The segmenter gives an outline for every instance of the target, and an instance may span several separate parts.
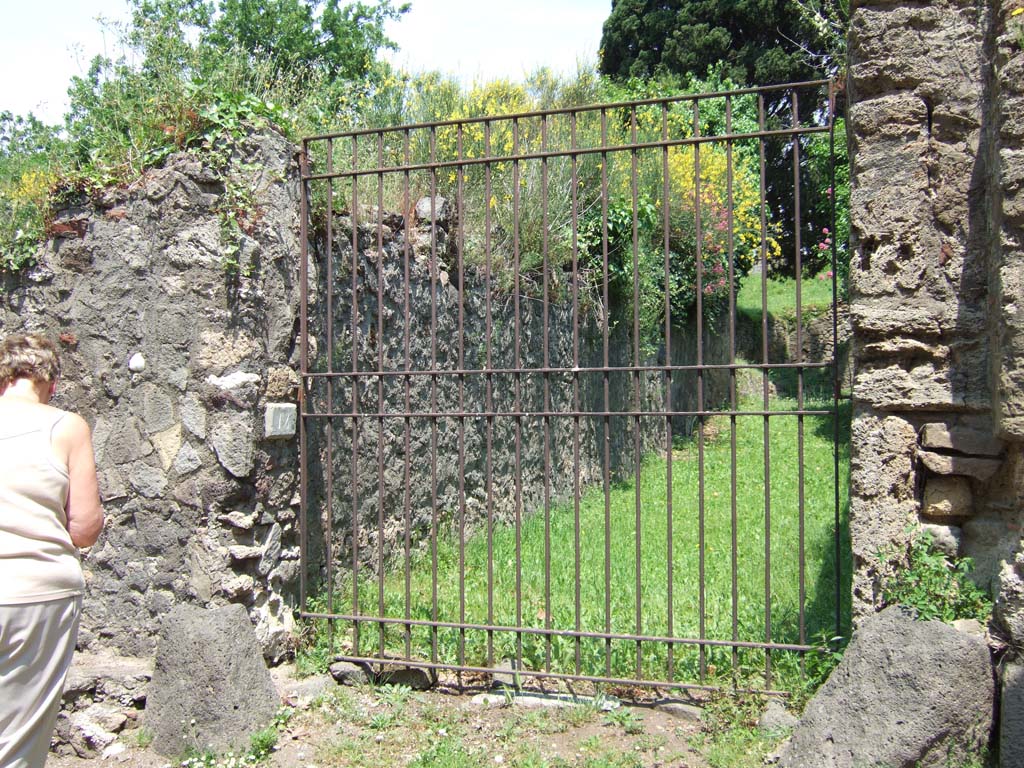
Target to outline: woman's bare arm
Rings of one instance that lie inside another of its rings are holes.
[[[59,449],[67,449],[67,464],[70,481],[68,498],[66,506],[67,525],[73,544],[77,547],[87,547],[95,543],[103,527],[103,510],[99,495],[97,476],[90,429],[86,421],[76,414],[71,413],[59,421],[54,430],[54,440]]]

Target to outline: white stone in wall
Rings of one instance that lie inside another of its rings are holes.
[[[206,381],[210,384],[224,390],[231,391],[250,384],[259,384],[260,378],[257,374],[247,373],[240,371],[236,371],[228,375],[221,377],[210,375]]]
[[[293,437],[296,433],[297,425],[297,406],[293,403],[268,403],[265,412],[265,430],[264,434],[267,439],[280,439]]]

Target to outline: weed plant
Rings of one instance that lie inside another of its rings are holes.
[[[910,542],[906,566],[898,568],[882,583],[881,595],[885,604],[900,604],[914,609],[921,620],[940,620],[948,623],[960,619],[975,619],[985,625],[992,611],[992,603],[987,594],[969,579],[969,575],[973,568],[973,560],[965,557],[949,557],[934,547],[932,533],[925,531],[915,536]],[[891,551],[878,554],[881,560],[893,560],[897,553]]]

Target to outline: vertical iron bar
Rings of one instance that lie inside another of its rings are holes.
[[[333,487],[334,461],[333,418],[328,416],[325,427],[325,449],[326,471],[325,485],[326,503],[326,517],[324,527],[326,544],[325,549],[325,575],[327,583],[327,614],[334,614],[334,556],[333,523],[335,501]],[[335,325],[333,311],[334,294],[333,191],[333,179],[327,179],[327,217],[325,226],[327,243],[326,264],[325,316],[326,353],[327,359],[326,370],[329,375],[334,372],[334,335]],[[333,388],[333,376],[327,375],[325,393],[327,400],[328,413],[334,413]],[[333,171],[334,145],[332,141],[328,140],[326,169],[329,174]],[[335,621],[328,619],[328,647],[333,655],[334,649]]]
[[[603,449],[604,539],[605,634],[610,635],[611,631],[611,520],[610,497],[611,449],[610,398],[610,340],[609,258],[608,156],[607,148],[608,142],[607,109],[601,108],[601,137],[602,141],[601,168],[602,242],[602,289],[603,311],[602,339],[603,345],[603,369],[602,374],[604,419]],[[612,641],[610,637],[605,638],[605,674],[611,676]]]
[[[513,210],[514,350],[514,416],[515,512],[515,610],[517,628],[522,627],[522,518],[523,514],[522,503],[521,409],[521,328],[520,305],[520,214],[520,161],[516,158],[513,162]],[[512,125],[513,133],[513,155],[518,155],[520,134],[519,119],[514,117]],[[516,632],[516,668],[522,668],[522,632]]]
[[[325,450],[326,472],[325,484],[326,506],[324,525],[325,544],[325,575],[327,583],[327,602],[326,606],[328,614],[334,613],[333,528],[334,501],[333,490],[333,418],[328,417],[325,426]],[[333,346],[334,342],[333,293],[334,288],[333,261],[333,180],[327,179],[327,206],[325,228],[327,243],[325,271],[325,326],[327,363],[326,368],[328,374],[333,373]],[[334,412],[332,376],[327,375],[325,391],[328,413]],[[328,646],[332,655],[334,650],[335,621],[328,619]],[[333,142],[328,140],[326,169],[329,174],[333,168]]]
[[[377,320],[377,384],[378,434],[377,447],[378,515],[377,546],[378,596],[378,618],[385,618],[384,581],[385,576],[384,525],[384,471],[385,385],[383,374],[384,369],[383,278],[384,243],[383,238],[383,196],[384,174],[380,171],[377,175],[377,304],[376,308]],[[379,658],[385,658],[385,624],[381,621],[378,625]],[[378,168],[383,168],[383,150],[384,134],[380,131],[377,135],[377,160]]]
[[[796,322],[797,404],[798,411],[804,410],[804,371],[803,366],[802,269],[801,232],[800,135],[796,134],[792,138],[793,154],[792,166],[794,189],[794,237]],[[804,417],[801,412],[797,417],[798,529],[798,581],[799,603],[798,608],[799,644],[806,644],[805,610],[806,592],[805,559],[805,528]],[[795,129],[800,123],[797,93],[795,89],[791,95],[792,118]],[[804,669],[804,657],[801,653],[801,669]]]
[[[351,322],[350,333],[352,376],[352,390],[351,419],[352,423],[351,454],[352,533],[353,591],[353,616],[360,616],[359,595],[359,578],[360,574],[359,559],[359,464],[358,460],[359,446],[359,378],[356,374],[359,370],[358,352],[359,348],[359,332],[358,285],[359,263],[358,230],[359,226],[358,205],[358,176],[352,176],[351,230],[352,244],[351,271],[352,278],[351,289]],[[359,656],[360,623],[357,618],[353,623],[353,653]],[[358,138],[352,136],[352,160],[353,170],[358,169]]]
[[[308,500],[308,452],[307,415],[308,397],[307,392],[309,368],[308,350],[309,346],[308,331],[309,272],[308,267],[310,257],[309,246],[310,185],[308,179],[310,174],[308,141],[303,140],[299,158],[300,168],[300,263],[299,267],[300,299],[299,343],[300,347],[300,385],[298,393],[299,427],[299,442],[300,500],[299,523],[300,579],[299,602],[300,613],[308,611],[307,579],[309,527]]]
[[[666,443],[666,584],[667,590],[666,601],[667,637],[674,637],[674,532],[673,509],[673,485],[674,439],[671,413],[673,409],[672,387],[673,383],[672,364],[672,314],[671,310],[672,288],[670,239],[671,233],[671,220],[670,149],[664,145],[662,152],[662,212],[664,272],[664,299],[665,369],[663,382],[664,392]],[[661,102],[661,139],[668,142],[668,102]],[[674,680],[674,645],[669,643],[667,650],[666,669],[668,681]]]
[[[487,414],[486,431],[485,465],[487,536],[487,625],[494,626],[494,579],[493,534],[494,519],[493,512],[493,461],[492,457],[494,424],[492,341],[493,330],[491,285],[492,255],[491,228],[493,200],[491,161],[484,165],[485,181],[485,230],[484,234],[485,282],[485,407]],[[492,630],[487,630],[487,667],[494,667],[494,634]],[[491,123],[489,119],[484,125],[485,156],[491,159]]]
[[[831,258],[832,268],[832,330],[833,438],[834,538],[835,618],[835,636],[839,636],[843,633],[842,619],[841,554],[842,548],[841,535],[839,470],[840,472],[839,450],[840,430],[839,421],[840,415],[839,406],[841,393],[840,386],[838,350],[838,246],[836,234],[836,218],[835,203],[836,193],[835,162],[835,132],[836,100],[837,96],[834,82],[829,82],[829,115],[830,169],[830,232],[832,236]]]
[[[457,169],[456,215],[457,229],[458,289],[457,297],[458,307],[458,368],[460,372],[458,377],[458,448],[459,542],[459,621],[463,626],[466,622],[466,593],[465,586],[466,564],[465,550],[466,528],[465,457],[465,406],[465,374],[460,371],[465,371],[465,322],[463,266],[465,249],[464,230],[464,167],[460,164]],[[458,663],[461,667],[465,663],[465,650],[466,630],[462,625],[459,630],[458,647]],[[461,164],[464,154],[464,126],[460,122],[457,133],[457,157]],[[461,671],[458,676],[459,686],[463,685]]]
[[[736,293],[734,219],[734,187],[733,140],[729,139],[726,146],[727,162],[727,225],[729,297],[729,353],[730,441],[730,520],[731,552],[731,607],[732,641],[738,641],[738,530],[737,421],[736,412],[738,408],[737,395],[736,364]],[[726,134],[732,135],[732,96],[726,96]],[[732,649],[732,673],[735,685],[739,669],[738,647],[734,645]]]
[[[430,445],[431,469],[431,566],[432,570],[431,589],[431,616],[434,622],[438,621],[438,554],[439,516],[437,494],[438,420],[437,391],[438,387],[437,366],[437,292],[438,263],[437,232],[437,167],[432,167],[430,171],[430,237],[431,257],[429,266],[430,280],[430,308],[431,368],[433,372],[430,377],[431,431]],[[438,659],[438,628],[435,623],[431,628],[431,661],[436,663]],[[430,128],[430,162],[437,163],[436,125]]]
[[[410,172],[407,167],[411,163],[410,130],[406,127],[403,137],[403,154],[406,167],[403,174],[403,211],[405,235],[403,239],[403,304],[404,390],[404,444],[403,467],[404,493],[403,498],[404,538],[404,616],[408,621],[411,617],[411,418],[411,327],[410,242],[408,232],[411,225],[410,186]],[[407,623],[404,627],[405,653],[407,658],[411,657],[411,625]]]
[[[641,399],[640,346],[641,342],[640,315],[639,211],[637,129],[637,108],[634,104],[630,111],[632,224],[633,331],[633,402],[635,411],[633,420],[635,532],[635,631],[638,636],[642,633],[642,520],[641,477],[642,459],[641,436],[642,424],[640,415]],[[638,640],[636,644],[636,675],[638,679],[642,676],[642,643]]]
[[[765,547],[764,552],[765,643],[771,642],[771,485],[770,460],[770,418],[768,414],[770,401],[768,326],[767,295],[767,223],[765,139],[762,135],[759,141],[761,255],[762,320],[762,373],[763,427],[764,492]],[[758,111],[759,131],[765,131],[765,107],[763,94],[758,94]],[[771,683],[771,649],[765,649],[765,683],[768,688]]]
[[[551,629],[551,490],[550,486],[551,464],[551,431],[550,354],[549,258],[549,203],[548,188],[549,172],[547,156],[541,158],[542,253],[542,291],[543,365],[543,406],[545,415],[542,421],[543,433],[544,467],[543,490],[544,522],[544,629]],[[548,136],[548,124],[546,115],[541,115],[541,152],[547,152]],[[551,634],[545,634],[545,669],[551,670]]]
[[[579,348],[580,344],[579,289],[579,178],[578,157],[574,152],[577,147],[577,111],[570,112],[571,184],[572,188],[571,215],[572,241],[571,245],[572,261],[572,338],[573,370],[572,379],[573,395],[573,502],[574,526],[574,628],[577,633],[581,630],[581,552],[580,509],[581,495],[580,472],[580,396],[579,375],[580,361]],[[582,658],[581,638],[578,634],[574,639],[575,674],[581,674]]]
[[[704,327],[703,236],[701,198],[701,143],[694,144],[694,195],[696,304],[695,308],[696,326],[696,389],[698,417],[697,445],[698,449],[698,557],[699,579],[698,595],[699,605],[699,636],[702,641],[706,639],[706,566],[705,529],[706,519],[705,496],[705,439],[703,345]],[[702,642],[699,647],[699,678],[704,683],[707,673],[707,648]],[[693,132],[695,139],[701,136],[699,101],[693,100]]]

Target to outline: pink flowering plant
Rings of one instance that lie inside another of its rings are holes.
[[[603,283],[604,251],[607,242],[609,299],[620,318],[631,319],[635,310],[639,317],[643,335],[652,340],[660,334],[665,318],[665,218],[659,205],[642,196],[634,206],[631,199],[612,199],[605,221],[598,210],[581,224],[579,241],[584,265],[596,286]],[[735,236],[736,224],[725,205],[709,195],[700,208],[699,221],[694,209],[683,206],[669,215],[668,246],[668,284],[670,313],[673,324],[680,324],[695,313],[699,298],[704,319],[710,323],[728,307],[730,291],[730,253],[733,260],[731,278],[737,284],[753,265],[756,255]],[[636,248],[634,252],[634,222],[636,231]],[[734,228],[730,243],[730,223]]]

